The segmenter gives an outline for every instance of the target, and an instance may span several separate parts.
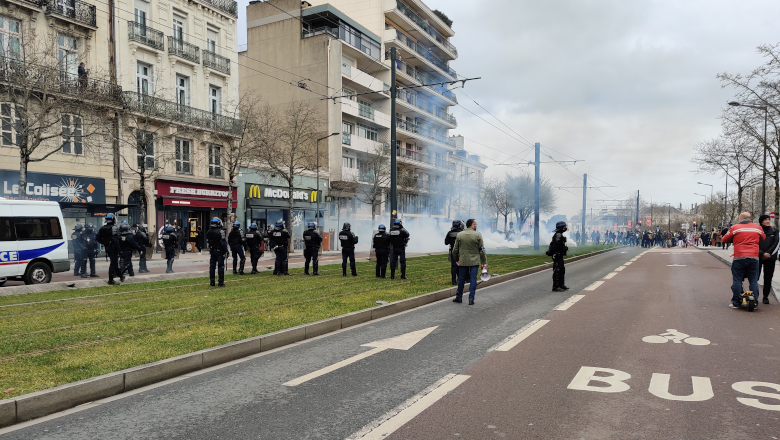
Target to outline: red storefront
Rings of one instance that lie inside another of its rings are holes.
[[[157,223],[161,228],[166,224],[181,226],[185,229],[185,235],[191,243],[197,243],[201,248],[205,248],[205,232],[212,217],[219,217],[224,223],[228,222],[226,209],[228,192],[227,185],[214,185],[202,183],[158,179],[155,183],[155,189],[157,213]],[[232,198],[232,210],[234,214],[237,207],[237,189],[233,187]]]

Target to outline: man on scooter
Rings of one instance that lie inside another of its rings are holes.
[[[734,259],[731,267],[733,279],[732,290],[733,295],[730,308],[739,308],[742,303],[742,283],[744,278],[748,279],[750,291],[757,299],[758,295],[759,259],[759,242],[765,240],[766,236],[761,226],[752,223],[750,212],[744,212],[739,215],[739,222],[729,228],[722,238],[722,243],[734,243]],[[757,306],[757,300],[754,305]]]

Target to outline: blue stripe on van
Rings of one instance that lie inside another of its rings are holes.
[[[54,245],[42,248],[27,250],[22,250],[18,252],[18,261],[24,261],[31,260],[46,254],[62,246],[66,242],[62,241]]]

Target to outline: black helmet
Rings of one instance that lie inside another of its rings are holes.
[[[220,219],[217,217],[215,217],[211,219],[210,226],[213,228],[219,227],[220,223]]]
[[[119,229],[119,233],[123,235],[129,234],[130,232],[130,227],[128,223],[124,221],[120,224]]]
[[[556,223],[556,230],[566,231],[567,226],[566,222],[562,221],[560,221]]]
[[[403,226],[401,220],[397,219],[395,220],[394,221],[392,227],[394,229],[398,229],[402,227]]]
[[[309,230],[315,230],[317,226],[316,223],[312,222],[309,222],[308,225],[307,224]]]
[[[250,230],[255,230],[257,229],[257,225],[255,224],[251,224],[249,227]]]
[[[76,224],[74,228],[75,232],[81,232],[83,228],[83,225],[81,224]]]
[[[106,224],[109,225],[114,225],[115,223],[115,218],[113,214],[107,214],[105,217]]]
[[[280,230],[284,229],[284,224],[283,220],[279,219],[280,220],[277,220],[274,227],[276,228],[274,229]]]
[[[239,228],[240,226],[240,222],[238,221],[234,221],[232,225],[233,225],[233,228]]]
[[[386,229],[385,225],[381,224],[378,226],[378,230],[381,231],[386,231]]]
[[[166,225],[164,229],[165,232],[169,233],[173,232],[173,227],[170,225]]]
[[[347,222],[346,221],[343,225],[343,226],[342,230],[349,231],[351,230],[351,224]]]
[[[459,220],[454,220],[452,223],[452,229],[464,229],[465,227],[465,225],[463,221]]]
[[[91,231],[93,231],[94,227],[92,224],[86,224],[85,226],[86,230]]]

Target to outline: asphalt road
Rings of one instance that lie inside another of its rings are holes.
[[[2,439],[345,439],[448,375],[471,370],[495,346],[532,321],[546,316],[555,307],[638,254],[641,249],[631,248],[610,252],[570,264],[567,269],[568,292],[550,293],[551,271],[546,271],[478,291],[475,306],[443,301],[351,328],[140,390],[36,421],[0,430]],[[385,350],[295,386],[285,386],[287,382],[373,349],[361,345],[432,327],[436,328],[408,350]],[[591,349],[602,346],[604,339],[596,339]],[[713,260],[711,266],[719,265],[722,272],[728,269]]]

